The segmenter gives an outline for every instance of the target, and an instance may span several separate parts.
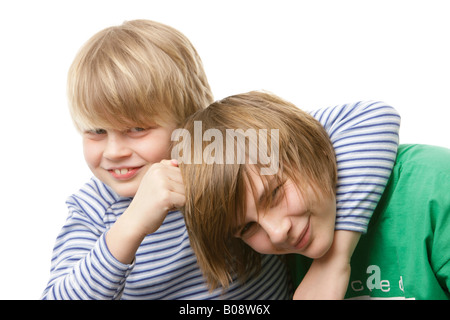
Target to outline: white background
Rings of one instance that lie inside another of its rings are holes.
[[[275,1],[251,0],[205,1],[136,0],[114,1],[77,0],[53,1],[1,1],[0,8],[0,170],[4,172],[0,176],[0,299],[39,299],[48,279],[52,246],[66,215],[65,199],[87,181],[90,175],[82,156],[80,138],[72,125],[67,108],[65,85],[67,71],[77,51],[88,38],[102,29],[128,20],[141,18],[159,21],[179,29],[191,40],[201,56],[216,99],[242,92],[265,89],[275,93],[305,109],[310,109],[362,100],[383,100],[396,108],[402,116],[401,143],[425,143],[450,147],[449,111],[450,73],[450,7],[447,1],[383,0]]]

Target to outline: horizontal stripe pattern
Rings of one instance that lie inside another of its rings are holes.
[[[179,211],[170,212],[159,229],[145,238],[136,254],[135,261],[129,265],[123,264],[116,260],[108,250],[105,240],[106,233],[128,206],[132,199],[119,197],[108,187],[94,177],[80,191],[68,198],[66,203],[69,209],[69,215],[55,243],[51,264],[51,276],[42,298],[47,299],[93,299],[97,300],[118,299],[130,300],[135,299],[288,299],[292,295],[292,290],[284,263],[278,257],[270,255],[263,257],[262,272],[245,284],[241,285],[236,280],[226,292],[219,288],[210,293],[190,245],[183,217]]]
[[[338,168],[336,230],[347,230],[365,233],[370,219],[387,183],[395,161],[399,140],[400,117],[396,110],[383,102],[368,101],[321,109],[310,113],[326,128],[334,147]]]

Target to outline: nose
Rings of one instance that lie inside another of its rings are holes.
[[[117,132],[108,132],[105,148],[103,154],[104,157],[110,160],[116,160],[121,159],[130,155],[131,151],[126,142],[124,137],[121,133]]]
[[[287,242],[290,229],[291,229],[291,222],[289,218],[281,216],[282,215],[275,213],[269,214],[271,215],[265,214],[261,214],[259,221],[260,226],[263,228],[269,237],[271,242],[276,246],[283,246]]]

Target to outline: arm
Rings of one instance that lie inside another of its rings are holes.
[[[398,135],[400,123],[400,118],[395,109],[381,102],[364,102],[319,110],[313,114],[322,124],[327,131],[333,144],[335,150],[338,169],[338,179],[336,196],[337,204],[336,230],[345,230],[365,233],[370,219],[377,204],[386,186],[395,161],[398,145]]]
[[[76,299],[115,299],[120,298],[126,278],[133,268],[134,264],[128,265],[118,262],[110,253],[105,243],[105,234],[107,227],[104,222],[105,213],[113,203],[124,201],[124,205],[129,204],[129,199],[109,199],[109,204],[106,200],[109,195],[106,189],[100,190],[103,186],[92,180],[77,194],[70,197],[67,202],[69,210],[69,215],[55,243],[52,258],[50,279],[42,297],[44,299],[53,300]]]
[[[351,270],[350,265],[350,260],[354,250],[360,238],[361,233],[352,231],[340,230],[336,230],[333,243],[328,252],[322,257],[313,261],[307,273],[295,292],[293,298],[297,300],[304,299],[309,300],[316,299],[327,300],[342,299],[346,293]]]
[[[178,168],[167,160],[152,166],[143,179],[139,190],[131,203],[125,211],[115,222],[108,232],[101,213],[107,210],[101,202],[88,195],[85,202],[73,197],[69,205],[70,215],[56,243],[52,259],[51,278],[43,295],[43,299],[116,299],[120,298],[124,288],[126,279],[134,267],[134,256],[146,234],[155,232],[162,223],[167,213],[164,206],[157,210],[155,203],[161,205],[167,200],[171,208],[178,205],[178,199],[184,203],[184,188],[177,187],[182,190],[183,196],[174,197],[164,197],[165,191],[172,185],[166,175],[167,171],[176,173]],[[129,203],[129,198],[127,202],[118,207],[126,207]],[[113,215],[120,215],[121,212],[113,212]],[[105,192],[105,199],[109,195]]]
[[[130,205],[124,213],[111,228],[106,236],[106,242],[113,256],[123,263],[131,263],[134,259],[135,254],[145,236],[154,232],[160,227],[169,210],[178,207],[182,207],[185,201],[183,181],[176,161],[163,160],[161,163],[152,165],[142,180],[138,190],[133,200]]]
[[[350,274],[350,259],[362,233],[366,232],[369,221],[386,186],[394,163],[398,146],[398,137],[400,118],[395,109],[381,102],[362,102],[354,104],[346,105],[323,109],[311,113],[316,119],[320,121],[327,131],[335,149],[338,170],[336,228],[334,243],[329,252],[323,257],[314,261],[310,269],[295,294],[294,298],[317,298],[342,299],[345,294]]]

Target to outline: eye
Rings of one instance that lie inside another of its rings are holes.
[[[127,135],[133,138],[139,138],[146,135],[149,132],[150,128],[134,127],[133,128],[127,129],[126,132]]]
[[[282,185],[280,185],[276,187],[272,192],[272,199],[275,199],[277,196]]]
[[[101,140],[107,133],[108,132],[104,129],[92,129],[84,131],[84,135],[89,139],[94,140]]]
[[[280,184],[272,191],[271,200],[271,207],[276,206],[280,201],[283,195],[283,189],[282,189],[284,184]]]
[[[94,134],[98,135],[105,134],[107,133],[105,129],[94,129],[86,131],[90,134]]]
[[[146,129],[139,127],[134,127],[136,128],[132,128],[127,131],[129,132],[141,132],[146,130]]]
[[[247,238],[253,235],[257,229],[258,228],[258,224],[255,222],[249,222],[240,230],[239,235],[242,238]]]

